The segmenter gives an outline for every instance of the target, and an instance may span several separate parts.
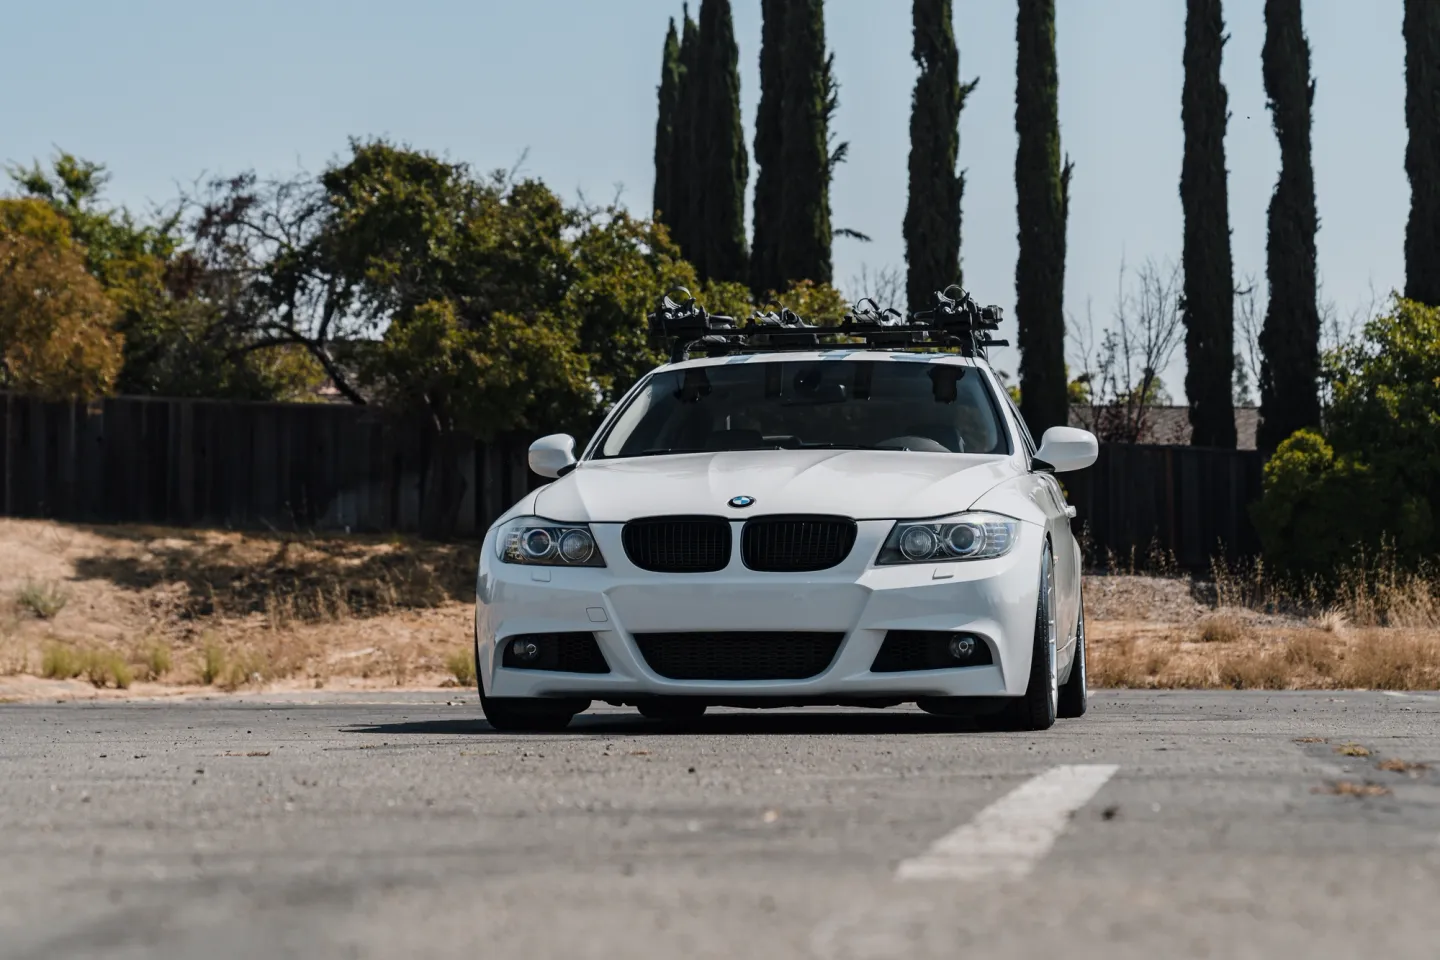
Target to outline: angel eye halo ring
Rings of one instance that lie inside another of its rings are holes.
[[[881,565],[990,559],[1005,555],[1013,548],[1018,538],[1019,521],[1002,515],[983,512],[967,512],[935,520],[897,521],[881,549],[876,562]]]
[[[495,543],[496,556],[503,562],[526,565],[573,567],[602,567],[606,564],[588,524],[558,522],[535,516],[521,516],[508,521],[497,531]]]

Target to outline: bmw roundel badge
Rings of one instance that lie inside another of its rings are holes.
[[[756,503],[755,498],[747,495],[739,495],[729,500],[728,505],[735,508],[746,508]]]

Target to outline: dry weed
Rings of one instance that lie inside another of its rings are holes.
[[[1200,643],[1233,643],[1243,639],[1246,634],[1246,627],[1237,616],[1227,611],[1220,611],[1203,618],[1197,623],[1195,633]]]
[[[473,652],[469,649],[462,649],[453,652],[446,658],[446,666],[454,678],[458,686],[465,687],[475,686],[476,680],[476,672]]]
[[[1409,762],[1398,759],[1387,759],[1377,764],[1377,768],[1384,771],[1408,774],[1424,772],[1430,768],[1427,764],[1419,762]]]
[[[41,675],[46,678],[66,680],[78,677],[84,670],[85,666],[82,656],[71,646],[58,642],[50,642],[42,649],[41,666]]]
[[[1338,667],[1334,678],[1342,687],[1377,690],[1399,690],[1434,689],[1440,686],[1440,644],[1433,635],[1421,636],[1377,629],[1363,631]]]
[[[1267,652],[1253,650],[1228,655],[1218,665],[1218,680],[1221,686],[1236,689],[1286,689],[1291,682],[1292,672],[1281,657]]]
[[[114,651],[103,649],[92,649],[83,653],[85,677],[94,687],[101,688],[112,685],[118,689],[126,689],[130,687],[133,679],[131,668],[122,656]]]
[[[162,677],[172,669],[171,653],[169,647],[160,643],[156,643],[151,646],[146,656],[145,663],[148,679],[155,680]]]
[[[1371,755],[1371,751],[1367,748],[1361,745],[1354,743],[1347,743],[1334,747],[1334,752],[1343,756],[1356,757],[1367,757]]]
[[[40,583],[28,581],[15,594],[15,604],[18,609],[28,612],[38,618],[46,620],[54,619],[67,604],[69,599],[68,591],[53,580]]]
[[[1286,642],[1282,655],[1285,662],[1293,667],[1307,667],[1321,676],[1328,676],[1332,675],[1341,656],[1337,641],[1333,634],[1317,630],[1304,630],[1290,635]]]
[[[202,649],[201,681],[207,686],[215,684],[226,672],[226,658],[224,648],[212,639],[207,639]]]
[[[1327,608],[1312,620],[1316,628],[1327,633],[1343,633],[1349,627],[1349,619],[1343,611],[1333,608]]]
[[[1314,788],[1315,793],[1326,793],[1339,796],[1366,797],[1385,796],[1392,792],[1389,787],[1380,784],[1368,783],[1359,783],[1351,781],[1340,781],[1321,787]]]

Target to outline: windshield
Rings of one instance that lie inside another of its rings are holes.
[[[887,449],[947,453],[1009,454],[1010,444],[984,376],[975,368],[957,364],[891,360],[805,360],[732,363],[658,372],[643,384],[613,422],[598,449],[598,459],[677,453],[766,449]]]

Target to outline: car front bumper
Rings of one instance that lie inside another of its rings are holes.
[[[477,582],[475,630],[477,665],[486,694],[493,697],[576,697],[623,702],[654,696],[790,701],[911,700],[922,697],[1023,695],[1027,684],[1033,647],[1043,529],[1022,522],[1016,545],[1006,556],[990,560],[879,566],[872,563],[893,521],[860,521],[855,547],[842,565],[816,573],[766,573],[747,570],[736,555],[724,571],[701,574],[654,574],[631,565],[623,549],[620,524],[590,524],[607,566],[603,568],[534,567],[501,562],[495,557],[493,529],[484,544]],[[844,633],[844,639],[829,666],[813,677],[796,680],[678,680],[659,676],[647,663],[634,639],[637,632],[819,631]],[[992,664],[968,667],[875,673],[870,668],[889,630],[946,630],[976,634],[991,647]],[[506,667],[501,664],[504,641],[515,634],[592,632],[609,666],[609,674],[582,674]]]

